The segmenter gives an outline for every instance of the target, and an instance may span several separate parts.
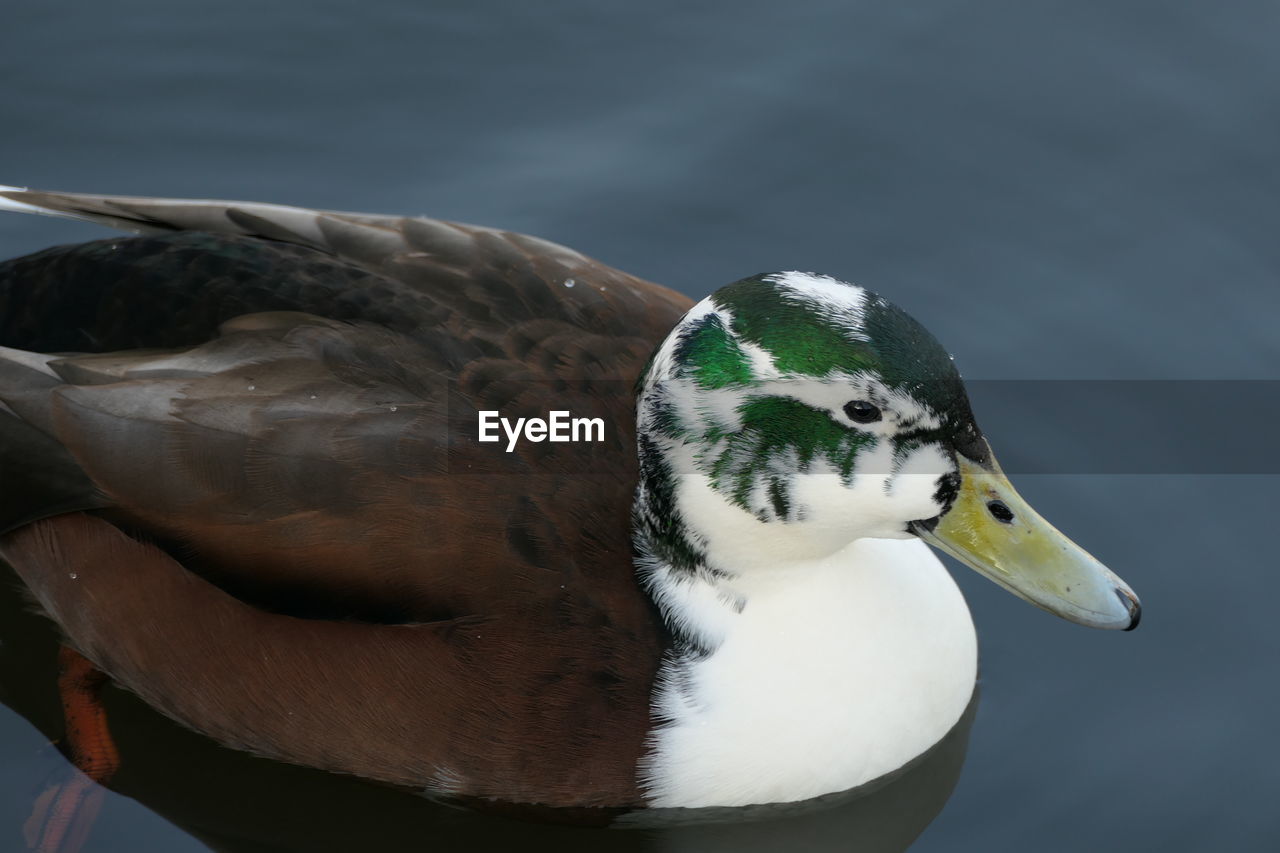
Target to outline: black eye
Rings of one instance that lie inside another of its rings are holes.
[[[849,402],[843,407],[843,411],[849,419],[857,423],[867,424],[879,421],[883,417],[880,409],[868,402],[859,400]]]

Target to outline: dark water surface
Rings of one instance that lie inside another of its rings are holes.
[[[946,343],[969,379],[1280,380],[1280,4],[1273,2],[866,2],[432,3],[421,0],[187,4],[141,0],[106,3],[8,1],[0,9],[0,182],[90,192],[254,199],[342,209],[425,214],[536,233],[696,296],[760,270],[811,268],[872,286],[910,311]],[[1241,406],[1224,384],[1197,381],[1156,420],[1100,397],[1040,418],[1007,396],[974,394],[978,417],[1002,456],[1080,460],[1016,478],[1020,489],[1042,513],[1122,574],[1144,598],[1144,625],[1131,635],[1094,632],[1050,618],[957,566],[982,639],[983,690],[964,771],[950,802],[913,851],[1262,850],[1280,849],[1276,600],[1274,406]],[[22,716],[0,711],[0,850],[14,846],[32,796],[60,760]],[[112,795],[86,850],[200,850],[201,844],[130,799]],[[103,235],[91,226],[13,216],[0,220],[0,256]],[[1124,459],[1124,445],[1160,453],[1157,474],[1084,464],[1092,458]],[[848,850],[850,838],[833,826],[785,842],[806,850]],[[752,850],[751,838],[726,829],[718,842]],[[780,849],[783,839],[756,837],[754,849]],[[1250,447],[1269,462],[1246,474]],[[474,846],[507,844],[481,832]]]

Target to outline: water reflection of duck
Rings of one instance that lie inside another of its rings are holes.
[[[1034,513],[1005,480],[975,422],[949,354],[908,315],[867,290],[822,276],[788,272],[743,279],[697,303],[536,238],[431,220],[328,213],[265,205],[0,192],[0,208],[57,213],[151,233],[51,250],[0,266],[0,458],[7,487],[0,501],[4,554],[77,650],[156,709],[224,744],[285,761],[415,788],[473,804],[518,803],[565,809],[703,808],[800,801],[865,785],[910,763],[953,729],[969,702],[977,670],[973,627],[958,589],[921,539],[938,546],[1035,604],[1094,627],[1132,628],[1139,605],[1123,583]],[[512,445],[477,442],[477,413],[544,420],[554,409],[604,422],[605,441],[552,443],[533,430]]]

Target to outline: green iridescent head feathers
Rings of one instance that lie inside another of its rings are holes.
[[[749,393],[780,382],[813,380],[862,386],[867,393],[902,397],[930,419],[962,429],[973,423],[962,381],[949,353],[923,326],[887,300],[858,286],[824,276],[789,271],[753,276],[722,288],[692,309],[655,357],[642,383],[647,386],[674,380],[690,381],[697,390],[711,394],[736,389]]]

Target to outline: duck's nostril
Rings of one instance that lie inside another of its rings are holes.
[[[1004,502],[999,500],[992,500],[986,504],[992,516],[998,521],[1005,524],[1011,524],[1014,519],[1014,514]]]

